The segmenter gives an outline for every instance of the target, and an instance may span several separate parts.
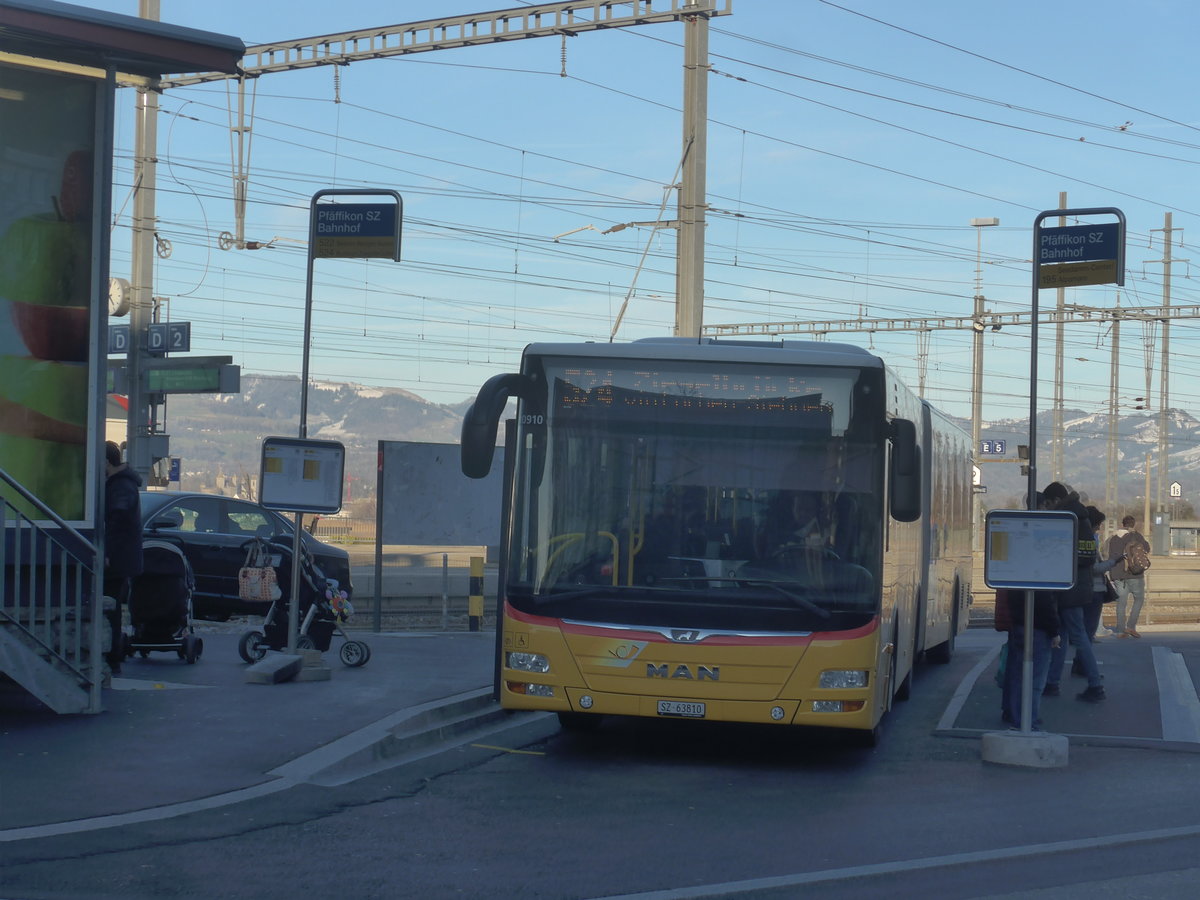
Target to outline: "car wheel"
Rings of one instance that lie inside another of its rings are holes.
[[[362,667],[370,658],[371,652],[369,646],[364,642],[356,640],[347,640],[340,648],[339,655],[342,662],[349,667]]]

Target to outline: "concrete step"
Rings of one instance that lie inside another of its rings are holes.
[[[90,696],[86,681],[81,674],[53,657],[46,658],[43,649],[22,634],[21,628],[0,628],[0,671],[52,710],[61,714],[74,714],[88,712]]]
[[[450,747],[478,740],[488,735],[518,727],[546,728],[546,735],[557,729],[557,721],[548,713],[506,712],[492,698],[492,689],[488,687],[425,704],[384,719],[274,770],[270,774],[324,786],[342,785],[371,774],[426,757]]]

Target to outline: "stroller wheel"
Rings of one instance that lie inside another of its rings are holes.
[[[183,644],[184,658],[187,664],[194,664],[201,656],[203,649],[203,643],[202,639],[194,635],[187,635],[183,640]]]
[[[304,650],[309,650],[316,649],[313,639],[307,635],[300,635],[297,640],[297,649]]]
[[[371,653],[369,645],[364,642],[356,640],[348,640],[343,643],[339,652],[340,659],[347,667],[360,667],[366,664],[370,657]]]
[[[252,663],[262,659],[266,655],[268,648],[265,642],[265,636],[259,631],[250,631],[243,634],[239,641],[238,650],[241,657],[246,663]]]

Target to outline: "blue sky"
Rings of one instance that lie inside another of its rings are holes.
[[[523,345],[536,340],[606,340],[647,248],[617,340],[669,333],[673,320],[674,232],[632,228],[602,236],[615,223],[656,220],[681,148],[682,27],[672,24],[582,34],[565,41],[545,38],[268,75],[256,83],[246,238],[274,242],[268,250],[220,250],[217,235],[234,229],[228,96],[225,82],[167,90],[159,127],[160,234],[173,248],[156,266],[156,294],[170,298],[171,319],[192,322],[193,353],[232,355],[248,373],[299,374],[309,197],[325,187],[398,189],[405,204],[403,261],[316,261],[312,377],[404,388],[438,403],[464,400],[490,375],[516,368]],[[733,14],[711,20],[705,324],[968,315],[975,289],[977,217],[999,217],[1002,225],[982,231],[982,284],[989,312],[1029,311],[1032,220],[1067,191],[1069,207],[1120,206],[1129,222],[1127,284],[1068,290],[1066,303],[1094,307],[1157,305],[1162,295],[1163,213],[1173,213],[1175,259],[1200,259],[1194,169],[1200,159],[1200,115],[1186,70],[1200,12],[1183,2],[1056,4],[895,3],[878,0],[732,0]],[[162,21],[234,35],[250,45],[508,7],[519,3],[162,0]],[[1028,412],[1029,328],[987,333],[984,420],[1024,417]],[[1070,325],[1066,330],[1066,404],[1093,413],[1107,410],[1111,331],[1106,325]],[[953,414],[969,416],[970,332],[936,330],[928,335],[926,396]],[[1128,406],[1150,386],[1157,403],[1160,327],[1127,322],[1121,329],[1120,395]],[[120,93],[112,274],[128,275],[133,93]],[[1197,411],[1196,327],[1185,319],[1171,324],[1171,404]],[[860,331],[828,337],[877,349],[915,386],[919,376],[916,334]],[[1173,303],[1198,302],[1188,262],[1173,266]],[[1054,328],[1041,329],[1041,373],[1052,375]],[[137,0],[94,0],[81,5],[136,15]],[[1044,380],[1041,407],[1049,408],[1053,388]]]

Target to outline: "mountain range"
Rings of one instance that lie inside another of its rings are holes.
[[[241,395],[175,395],[170,398],[165,427],[171,435],[171,455],[181,457],[184,489],[228,489],[229,480],[244,481],[258,476],[262,438],[269,436],[294,436],[299,432],[300,378],[242,374]],[[436,404],[404,389],[315,382],[308,395],[308,437],[341,441],[347,450],[347,501],[374,494],[378,440],[458,443],[461,420],[472,398],[453,404]],[[1105,495],[1108,415],[1064,410],[1064,479],[1083,495],[1101,504]],[[1026,418],[984,423],[980,434],[985,441],[1005,441],[1004,454],[980,454],[981,484],[986,488],[985,507],[1019,506],[1027,485],[1018,462],[988,462],[989,459],[1016,459],[1018,445],[1029,442]],[[1120,502],[1133,506],[1144,491],[1147,453],[1151,463],[1151,497],[1157,491],[1158,415],[1150,413],[1118,417],[1118,482]],[[1169,479],[1182,485],[1182,505],[1192,503],[1200,488],[1200,422],[1183,410],[1173,409],[1170,416]],[[1038,415],[1038,479],[1041,485],[1051,480],[1052,411]],[[969,432],[970,422],[961,418],[958,423]]]

